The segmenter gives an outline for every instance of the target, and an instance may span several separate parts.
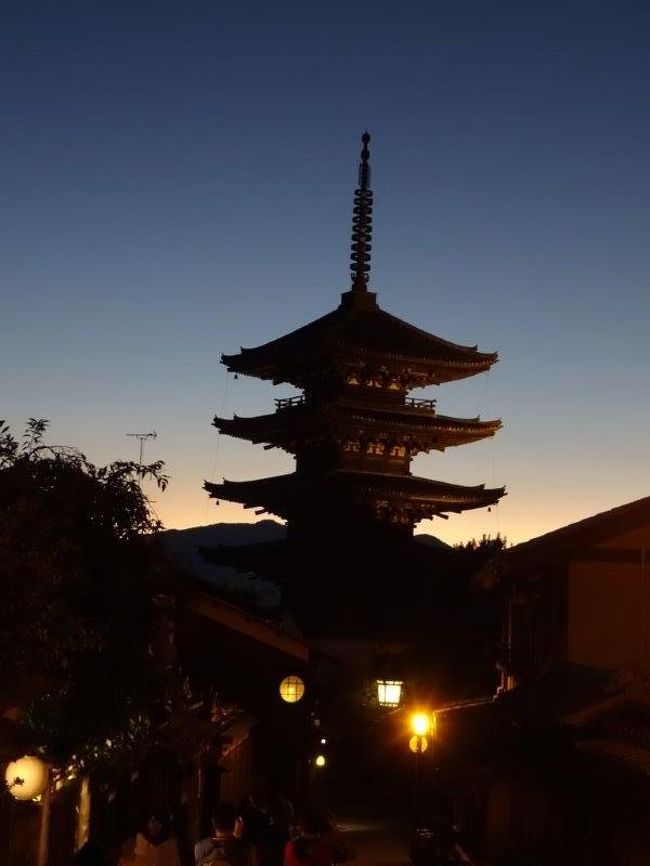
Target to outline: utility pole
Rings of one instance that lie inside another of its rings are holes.
[[[149,439],[156,439],[158,434],[154,431],[147,433],[127,433],[126,436],[138,439],[140,444],[139,449],[139,468],[142,469],[143,463],[145,441]]]

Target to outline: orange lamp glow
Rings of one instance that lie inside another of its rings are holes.
[[[428,713],[422,712],[416,712],[411,717],[411,729],[416,736],[424,737],[431,729],[431,719]]]

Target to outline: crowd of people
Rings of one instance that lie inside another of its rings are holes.
[[[353,860],[354,852],[331,816],[321,809],[307,807],[296,816],[291,802],[280,796],[264,802],[250,795],[239,808],[225,802],[218,806],[213,817],[211,834],[194,845],[193,856],[180,845],[166,816],[154,813],[148,816],[141,829],[125,843],[117,857],[109,858],[90,840],[75,855],[74,866],[294,866],[331,866]]]

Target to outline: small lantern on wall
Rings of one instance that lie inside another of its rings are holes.
[[[283,700],[288,703],[296,703],[301,700],[305,692],[305,685],[303,680],[297,675],[291,675],[284,678],[281,683],[279,689],[280,695]]]
[[[46,790],[49,778],[49,768],[40,758],[33,756],[24,756],[18,760],[10,763],[7,767],[5,774],[5,780],[8,790],[16,800],[25,801],[31,800],[40,795]]]
[[[380,706],[391,707],[396,707],[400,705],[403,682],[398,680],[387,680],[379,679],[377,682],[377,692],[378,702]]]

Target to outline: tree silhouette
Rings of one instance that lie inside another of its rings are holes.
[[[168,482],[161,462],[141,467],[132,462],[119,461],[97,468],[76,449],[43,444],[48,422],[30,418],[21,441],[0,421],[0,690],[5,707],[22,707],[24,720],[32,729],[37,747],[57,766],[76,764],[86,767],[140,747],[145,740],[151,742],[168,703],[170,672],[158,664],[152,651],[156,619],[156,598],[169,588],[170,569],[151,537],[160,527],[139,482],[149,477],[163,490]]]

